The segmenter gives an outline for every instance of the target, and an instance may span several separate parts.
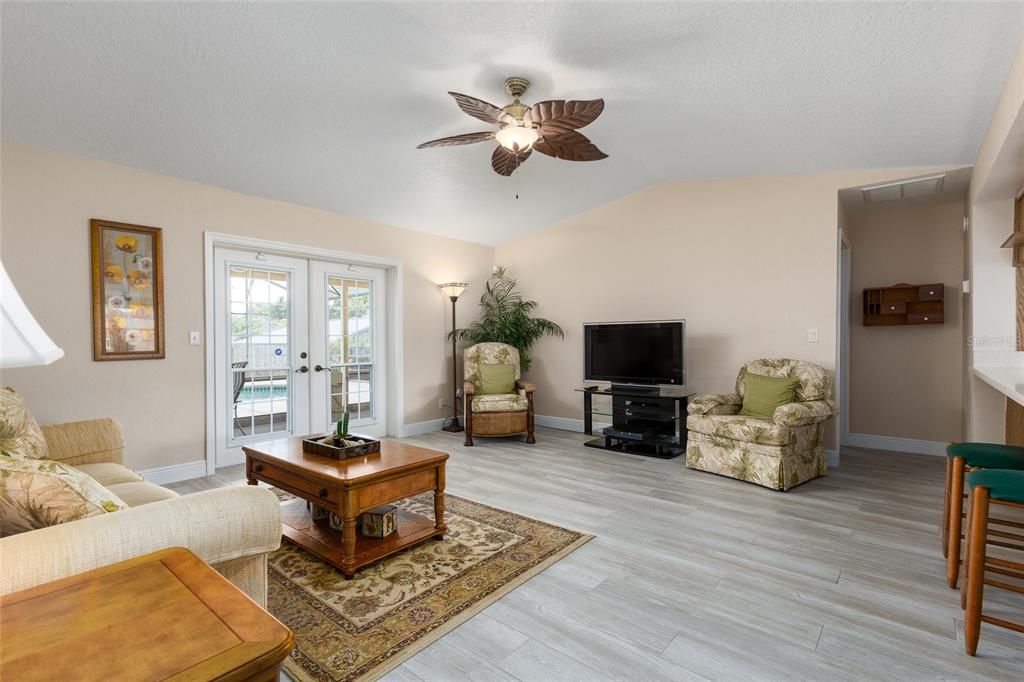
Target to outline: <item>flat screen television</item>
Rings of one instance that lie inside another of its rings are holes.
[[[667,321],[598,323],[584,324],[585,362],[585,379],[592,381],[607,381],[618,384],[685,385],[684,354],[685,320]]]

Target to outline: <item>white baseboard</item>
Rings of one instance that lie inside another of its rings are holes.
[[[852,447],[857,447],[906,453],[945,456],[948,442],[939,442],[884,436],[854,433],[849,433],[846,444]]]
[[[541,415],[535,415],[535,424],[539,426],[581,433],[584,433],[584,420]],[[595,421],[592,425],[593,432],[597,433],[602,429],[612,424],[608,423],[598,422]]]
[[[437,419],[407,424],[403,426],[400,437],[405,437],[421,435],[439,430],[443,427],[446,418]]]
[[[196,461],[148,469],[139,472],[148,482],[160,485],[182,481],[206,476],[206,463],[204,459]]]
[[[825,450],[826,462],[828,467],[838,467],[840,464],[840,454],[838,450]]]

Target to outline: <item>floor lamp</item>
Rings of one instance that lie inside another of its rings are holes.
[[[7,368],[46,365],[62,357],[64,353],[45,333],[28,310],[6,272],[5,268],[0,263],[0,368]]]
[[[451,299],[452,307],[452,320],[453,384],[453,399],[452,403],[453,415],[451,422],[442,427],[444,431],[453,432],[460,432],[465,431],[459,420],[458,405],[457,358],[456,315],[456,303],[459,297],[469,284],[465,283],[450,282],[438,285],[440,290]]]

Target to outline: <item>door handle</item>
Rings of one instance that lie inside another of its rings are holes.
[[[314,366],[314,371],[319,372],[325,371],[326,368],[322,367],[322,366],[318,364]]]
[[[304,365],[301,365],[296,371],[296,372],[301,373],[307,373],[309,370],[308,366]]]

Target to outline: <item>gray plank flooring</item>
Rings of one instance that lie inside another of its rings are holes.
[[[477,680],[825,680],[1024,679],[1024,636],[984,624],[978,658],[964,655],[958,593],[946,588],[938,534],[944,468],[943,458],[844,448],[841,465],[828,475],[785,493],[686,469],[682,458],[666,461],[585,449],[582,434],[539,428],[535,447],[510,439],[477,439],[477,447],[463,448],[460,436],[437,431],[408,441],[451,453],[447,474],[449,493],[596,535],[595,539],[486,609],[385,676],[387,682]],[[229,467],[210,477],[172,485],[181,493],[243,483],[242,467]],[[1024,621],[1024,598],[990,588],[986,595],[987,610]]]

